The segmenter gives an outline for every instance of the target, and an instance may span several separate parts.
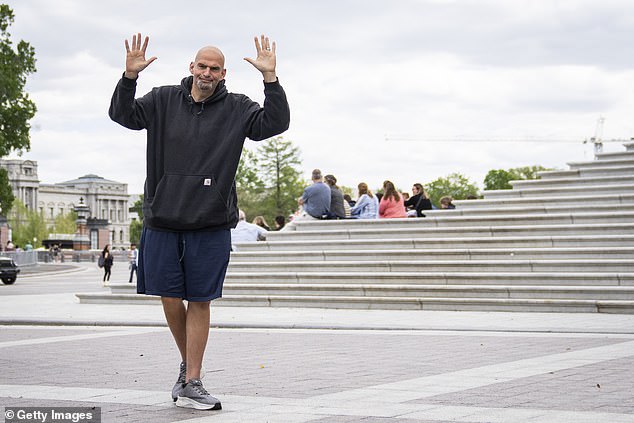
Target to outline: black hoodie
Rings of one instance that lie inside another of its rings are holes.
[[[109,113],[111,119],[127,128],[136,130],[147,129],[147,170],[143,203],[144,224],[151,228],[176,231],[225,229],[234,227],[238,221],[235,175],[246,136],[255,141],[263,140],[282,133],[289,127],[290,113],[287,99],[279,81],[264,84],[265,101],[263,107],[241,94],[228,93],[223,80],[218,84],[213,95],[202,102],[195,102],[190,94],[193,80],[192,76],[183,79],[180,86],[162,86],[135,100],[136,81],[124,77],[119,81],[112,97]]]

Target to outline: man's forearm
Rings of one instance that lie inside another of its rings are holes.
[[[136,80],[127,78],[124,74],[118,83],[113,93],[109,110],[109,115],[112,120],[129,129],[139,130],[145,128],[145,122],[139,119],[144,114],[136,113],[135,107]]]

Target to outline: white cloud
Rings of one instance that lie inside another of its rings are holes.
[[[13,5],[16,20],[9,32],[32,43],[36,49],[38,72],[29,78],[28,89],[39,110],[34,123],[32,150],[24,156],[39,161],[42,182],[58,182],[90,173],[129,183],[131,193],[142,190],[144,167],[144,133],[124,130],[108,119],[107,112],[111,94],[124,66],[123,39],[138,30],[152,37],[148,53],[159,57],[139,78],[139,95],[157,85],[174,84],[187,74],[187,66],[198,47],[212,43],[222,48],[227,56],[227,85],[230,91],[245,93],[258,102],[263,100],[261,77],[242,57],[254,55],[252,36],[264,32],[278,42],[278,75],[288,94],[292,113],[291,129],[284,135],[301,147],[306,177],[314,166],[335,174],[343,185],[354,186],[362,180],[377,188],[385,178],[407,190],[414,181],[426,182],[457,171],[480,183],[488,169],[532,165],[564,168],[567,161],[589,158],[591,147],[580,142],[593,134],[598,116],[606,116],[604,138],[629,138],[634,132],[631,114],[634,107],[634,61],[629,40],[634,38],[634,4],[624,0],[589,1],[503,0],[432,1],[404,0],[397,2],[348,0],[319,2],[276,1],[270,2],[206,3],[177,8],[169,1],[107,2],[59,1],[54,8],[42,0],[22,0]],[[468,139],[578,138],[578,143],[514,143],[424,142],[434,138]],[[401,135],[415,141],[394,140]],[[611,143],[606,149],[621,147]]]

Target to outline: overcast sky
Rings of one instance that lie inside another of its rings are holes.
[[[457,171],[481,186],[487,170],[534,165],[564,169],[568,161],[593,159],[592,147],[581,141],[594,136],[598,118],[605,117],[603,139],[634,137],[634,2],[627,0],[578,1],[528,0],[446,1],[441,0],[233,1],[181,2],[165,1],[20,0],[7,2],[15,12],[15,22],[9,29],[15,44],[20,38],[31,43],[36,52],[38,72],[30,76],[26,88],[39,109],[33,124],[31,150],[21,157],[38,161],[40,181],[55,184],[90,173],[129,184],[129,193],[142,193],[145,171],[145,134],[120,127],[107,116],[111,94],[124,69],[124,39],[139,31],[151,37],[148,54],[159,58],[139,76],[138,97],[154,86],[179,83],[198,48],[212,43],[225,51],[228,91],[243,93],[261,103],[263,99],[261,74],[242,58],[255,56],[253,36],[264,32],[277,42],[278,74],[291,106],[291,127],[283,136],[299,146],[306,180],[315,166],[338,177],[340,184],[354,187],[363,180],[376,189],[387,178],[405,191],[415,182],[425,183]],[[621,143],[608,143],[604,151],[623,150]],[[246,148],[255,149],[258,143],[247,141]],[[496,142],[475,142],[484,138]]]

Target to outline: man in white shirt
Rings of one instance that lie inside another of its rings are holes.
[[[235,228],[231,229],[231,241],[234,252],[236,250],[234,244],[237,242],[246,242],[257,241],[266,239],[267,231],[263,228],[257,225],[253,224],[247,222],[245,214],[242,210],[239,210],[239,221]]]
[[[132,283],[133,279],[133,274],[134,276],[137,272],[138,264],[138,251],[136,248],[136,244],[132,243],[130,249],[131,247],[128,257],[130,261],[129,267],[130,271],[129,283]]]

